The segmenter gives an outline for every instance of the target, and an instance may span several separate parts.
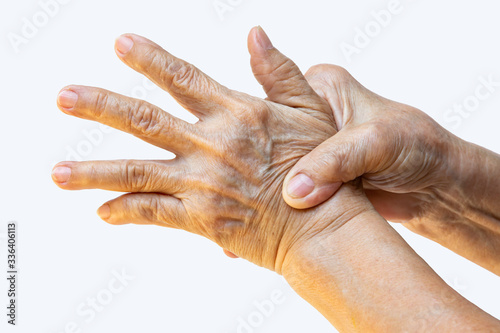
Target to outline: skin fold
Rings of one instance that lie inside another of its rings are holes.
[[[148,77],[200,120],[195,124],[190,124],[170,115],[154,105],[97,88],[72,85],[63,89],[58,98],[58,107],[68,115],[99,122],[134,135],[147,142],[177,154],[174,160],[144,161],[133,160],[113,161],[62,162],[55,166],[52,176],[57,185],[66,190],[102,189],[127,193],[99,207],[98,213],[103,220],[116,225],[130,223],[178,228],[207,237],[225,249],[228,254],[240,257],[283,275],[295,290],[342,331],[381,332],[423,329],[427,332],[459,327],[469,330],[499,328],[499,322],[470,303],[445,284],[413,251],[377,212],[363,191],[361,180],[353,180],[339,187],[336,194],[314,209],[297,210],[286,204],[281,195],[286,176],[298,161],[337,133],[333,110],[328,102],[316,93],[293,62],[275,49],[261,28],[254,28],[249,36],[252,70],[269,97],[265,100],[231,90],[219,84],[192,65],[177,58],[145,38],[130,34],[120,36],[115,45],[117,55],[126,65]],[[269,79],[270,72],[279,75],[278,79]]]

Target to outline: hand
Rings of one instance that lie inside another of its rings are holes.
[[[366,89],[345,70],[334,65],[318,65],[310,69],[306,75],[308,81],[318,94],[328,101],[333,111],[335,122],[340,132],[327,140],[303,158],[293,167],[288,176],[283,193],[284,199],[292,206],[298,208],[307,208],[317,205],[327,199],[344,183],[362,176],[364,187],[369,198],[379,213],[387,219],[397,222],[409,221],[421,217],[432,203],[440,188],[447,185],[450,180],[449,173],[455,137],[441,127],[426,114],[412,107],[385,99]]]
[[[132,134],[152,144],[177,154],[175,159],[163,161],[99,161],[58,163],[53,172],[53,179],[63,190],[96,189],[130,192],[101,206],[98,211],[101,218],[112,224],[136,223],[157,225],[183,229],[206,237],[238,256],[281,273],[288,255],[322,233],[329,234],[357,215],[373,209],[359,188],[353,184],[345,185],[337,197],[331,200],[331,205],[308,211],[297,211],[286,205],[280,194],[285,175],[298,160],[336,132],[332,119],[332,111],[326,102],[313,91],[295,64],[274,48],[261,28],[254,28],[248,38],[254,74],[275,102],[267,101],[231,90],[219,84],[193,66],[171,55],[147,39],[134,35],[124,35],[117,40],[116,47],[117,54],[125,64],[145,75],[168,92],[185,108],[199,118],[199,122],[193,125],[176,118],[148,103],[96,88],[69,85],[59,94],[58,105],[62,111],[70,115],[99,122]],[[280,79],[275,82],[264,79],[271,71]]]
[[[339,131],[300,160],[287,175],[282,194],[287,203],[296,208],[308,208],[317,205],[331,197],[341,184],[362,176],[365,193],[375,208],[385,219],[395,222],[403,222],[405,227],[444,246],[495,273],[500,275],[500,259],[498,255],[500,222],[499,197],[500,155],[464,141],[444,129],[422,111],[381,97],[363,87],[344,69],[331,65],[319,65],[310,69],[305,76],[317,93],[330,103]]]
[[[175,118],[150,104],[96,88],[77,86],[66,87],[59,95],[58,103],[61,110],[70,115],[100,122],[130,133],[150,143],[176,153],[176,159],[165,161],[120,161],[62,162],[53,169],[53,179],[61,188],[70,190],[98,188],[130,193],[102,205],[97,213],[110,224],[152,224],[182,229],[205,236],[232,253],[284,275],[294,289],[320,311],[339,329],[389,331],[422,328],[421,321],[407,320],[407,309],[411,307],[416,318],[425,318],[435,328],[435,309],[452,314],[441,327],[471,327],[469,316],[482,323],[483,327],[497,325],[487,314],[483,313],[453,291],[419,258],[375,210],[361,190],[359,181],[343,185],[333,197],[316,209],[296,210],[285,204],[280,194],[285,176],[301,157],[335,134],[332,111],[327,103],[314,92],[296,66],[274,48],[261,29],[257,28],[250,33],[249,46],[253,71],[268,95],[268,102],[223,87],[194,67],[171,55],[152,42],[135,35],[124,35],[116,41],[117,54],[127,65],[144,74],[171,94],[179,103],[201,120],[192,125]],[[458,299],[450,305],[442,299]],[[409,293],[410,297],[402,298],[398,295]],[[390,260],[379,260],[390,254]]]

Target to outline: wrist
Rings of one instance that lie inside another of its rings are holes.
[[[353,331],[349,324],[354,316],[351,302],[364,302],[362,296],[353,292],[352,288],[356,289],[357,281],[351,285],[344,284],[357,279],[356,261],[363,256],[362,252],[368,249],[359,246],[360,242],[366,241],[363,224],[373,224],[386,223],[375,210],[371,209],[361,212],[342,224],[333,231],[320,233],[297,246],[290,252],[283,265],[283,276],[289,284],[298,294],[315,308],[340,331]]]
[[[275,270],[287,279],[292,277],[297,267],[302,267],[305,263],[306,258],[318,258],[328,254],[321,252],[325,250],[324,243],[334,238],[338,238],[338,242],[349,242],[348,238],[340,235],[345,234],[343,230],[350,224],[360,220],[362,216],[369,213],[378,215],[373,207],[360,188],[352,183],[348,183],[343,185],[334,196],[319,206],[310,209],[315,211],[311,220],[296,222],[302,226],[299,231],[291,233],[292,235],[281,241],[283,245],[278,257],[283,259],[279,261],[280,265],[280,270]],[[306,212],[306,210],[302,210],[298,212]]]
[[[500,156],[481,147],[463,140],[455,136],[451,136],[443,154],[443,168],[440,173],[444,176],[439,177],[432,197],[433,205],[429,211],[434,219],[438,216],[442,218],[447,217],[447,220],[462,219],[466,217],[475,220],[471,215],[483,213],[494,215],[494,209],[500,195],[500,189],[498,179],[500,175]],[[491,206],[491,197],[495,203]]]
[[[409,225],[416,226],[420,225],[428,227],[430,222],[444,219],[449,220],[451,215],[454,219],[462,214],[473,189],[471,185],[471,181],[477,180],[478,166],[474,161],[477,159],[477,153],[474,145],[464,141],[443,129],[439,140],[440,144],[435,145],[439,147],[436,151],[437,166],[433,171],[431,179],[434,179],[427,188],[423,189],[422,193],[418,194],[419,201],[418,214],[414,214],[414,218],[410,221]]]
[[[362,224],[367,222],[372,223],[386,223],[375,210],[367,210],[361,212],[350,218],[334,229],[318,233],[312,237],[303,240],[290,250],[283,264],[282,274],[292,287],[296,287],[300,289],[302,283],[316,271],[322,268],[323,264],[335,262],[340,257],[344,255],[343,251],[348,249],[351,254],[356,250],[356,237],[359,237],[358,232]],[[329,274],[340,277],[343,273],[343,267],[337,263],[329,266]]]
[[[443,142],[438,151],[440,168],[436,169],[433,176],[434,182],[420,198],[419,206],[418,210],[420,214],[415,214],[413,218],[403,225],[410,230],[435,241],[442,243],[442,238],[454,233],[454,229],[458,228],[457,221],[463,222],[463,218],[469,204],[466,199],[469,192],[473,190],[468,184],[470,180],[472,160],[474,160],[475,150],[470,143],[464,141],[448,132],[444,132],[447,134],[439,141]]]
[[[447,285],[404,241],[394,230],[374,209],[366,210],[350,219],[334,232],[327,234],[320,234],[289,256],[283,267],[283,275],[294,290],[320,312],[340,331],[428,331],[441,331],[448,328],[471,327],[470,314],[474,321],[487,321],[497,326],[496,321],[463,298]]]
[[[454,136],[444,156],[443,180],[432,194],[423,210],[425,214],[403,225],[412,231],[441,244],[458,254],[495,273],[500,275],[500,261],[497,254],[498,242],[498,234],[500,234],[500,210],[498,206],[498,201],[500,197],[500,156],[483,148],[455,137]]]

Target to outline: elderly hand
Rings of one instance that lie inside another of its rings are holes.
[[[295,208],[308,208],[319,204],[330,197],[342,184],[362,176],[365,192],[377,211],[386,219],[396,222],[404,222],[404,226],[441,244],[492,271],[500,275],[500,258],[497,253],[500,242],[500,209],[498,204],[500,196],[500,155],[464,141],[444,129],[423,112],[415,108],[383,98],[368,90],[359,83],[344,69],[331,65],[318,65],[310,69],[306,75],[307,80],[319,95],[329,102],[339,131],[299,161],[288,174],[283,193],[285,201]],[[270,73],[268,80],[273,80],[274,74]]]
[[[328,233],[338,228],[355,216],[372,208],[362,191],[353,185],[347,185],[332,202],[319,210],[297,211],[286,205],[281,196],[282,184],[287,173],[298,160],[336,132],[332,119],[332,112],[328,104],[313,91],[295,64],[274,48],[261,28],[254,28],[248,39],[254,73],[266,90],[272,90],[277,97],[274,103],[231,90],[219,84],[193,66],[175,57],[145,38],[130,34],[121,36],[116,43],[116,53],[125,64],[146,76],[169,93],[185,108],[200,119],[196,124],[190,124],[174,117],[147,102],[130,98],[97,88],[71,85],[63,89],[58,98],[58,106],[66,114],[99,122],[132,134],[151,144],[175,153],[176,159],[161,161],[110,161],[64,162],[58,164],[53,171],[53,179],[61,188],[69,190],[94,189],[130,192],[99,207],[98,213],[102,219],[112,224],[152,224],[182,229],[207,237],[238,256],[280,273],[287,255],[321,233]],[[270,72],[279,73],[280,81],[271,83],[263,79]]]
[[[327,199],[339,188],[341,184],[362,176],[365,190],[369,190],[371,199],[376,208],[385,218],[395,221],[406,221],[419,214],[423,206],[416,205],[415,201],[424,201],[448,179],[449,152],[454,141],[452,136],[424,113],[414,108],[382,98],[363,87],[345,69],[332,65],[316,65],[307,72],[306,77],[318,94],[328,101],[334,113],[335,122],[340,132],[327,140],[298,162],[290,172],[290,180],[283,194],[286,201],[292,206],[298,208],[308,208],[316,205]]]
[[[277,51],[260,28],[255,28],[249,36],[249,47],[254,74],[267,93],[267,101],[224,88],[192,65],[174,57],[155,44],[139,36],[125,35],[118,39],[116,45],[117,54],[127,65],[144,74],[171,94],[179,103],[201,120],[192,125],[175,118],[150,104],[96,88],[72,86],[63,89],[58,98],[59,108],[67,114],[100,122],[130,133],[150,143],[176,153],[176,159],[165,161],[124,161],[62,162],[53,169],[53,179],[63,189],[86,189],[97,188],[131,193],[124,195],[101,206],[97,212],[106,221],[113,224],[136,223],[179,228],[205,236],[236,255],[283,274],[292,287],[341,331],[440,331],[457,327],[498,328],[498,322],[461,297],[441,280],[412,250],[375,210],[360,188],[360,181],[343,185],[334,196],[322,205],[309,210],[294,210],[283,201],[281,194],[284,178],[299,159],[336,133],[332,111],[327,102],[316,94],[294,63]],[[319,197],[326,194],[317,189]],[[408,319],[408,307],[413,311]]]

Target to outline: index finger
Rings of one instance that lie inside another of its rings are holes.
[[[158,45],[143,37],[132,34],[126,34],[119,37],[116,41],[115,48],[117,54],[123,62],[133,69],[143,74],[160,87],[166,91],[176,99],[178,103],[199,118],[222,108],[228,108],[228,99],[232,91],[218,83],[193,65],[172,55]]]

